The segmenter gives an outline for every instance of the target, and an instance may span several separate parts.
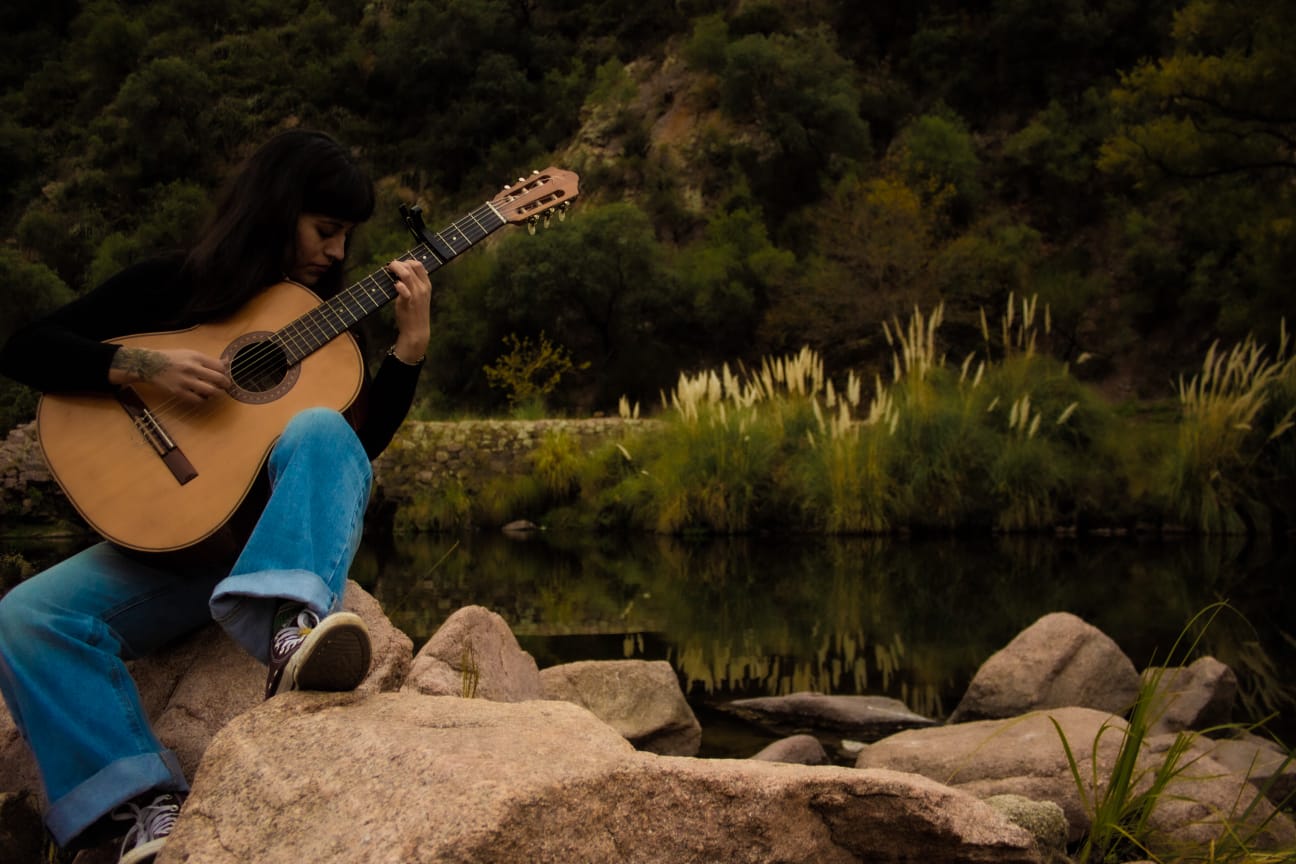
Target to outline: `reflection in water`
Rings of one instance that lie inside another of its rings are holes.
[[[744,538],[687,542],[665,537],[566,537],[545,535],[519,543],[491,533],[461,537],[425,536],[402,539],[390,546],[367,541],[352,575],[379,598],[392,620],[421,645],[451,612],[467,604],[483,605],[503,615],[541,666],[581,659],[645,658],[671,661],[695,707],[742,697],[805,691],[892,696],[923,715],[942,718],[952,710],[979,664],[1046,612],[1069,610],[1115,638],[1137,666],[1164,661],[1185,625],[1203,606],[1225,599],[1240,613],[1219,616],[1201,645],[1240,674],[1244,718],[1284,715],[1274,727],[1289,741],[1295,689],[1291,680],[1293,588],[1291,552],[1193,538],[1174,542],[1022,538],[897,540],[893,538],[775,540]]]
[[[717,756],[724,747],[707,744],[708,724],[721,721],[710,707],[730,699],[805,691],[892,696],[926,717],[943,718],[954,708],[979,664],[1046,612],[1070,611],[1109,634],[1138,666],[1164,662],[1188,620],[1213,601],[1227,600],[1238,612],[1219,615],[1200,645],[1235,670],[1242,685],[1238,721],[1280,715],[1269,727],[1289,743],[1296,739],[1296,638],[1296,592],[1293,551],[1231,541],[1062,540],[1038,537],[910,539],[881,538],[723,539],[689,542],[663,537],[556,536],[545,534],[521,543],[493,534],[403,537],[394,543],[366,540],[351,575],[377,597],[392,620],[420,647],[451,613],[466,605],[481,605],[501,614],[542,667],[582,659],[663,659],[671,662],[704,726],[704,747]],[[40,568],[83,546],[9,542],[0,551],[17,551]],[[733,745],[722,755],[749,755],[762,741]]]

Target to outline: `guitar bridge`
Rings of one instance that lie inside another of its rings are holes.
[[[159,419],[147,406],[134,390],[128,387],[120,387],[117,392],[117,398],[137,429],[170,471],[180,485],[184,485],[198,476],[198,472],[169,434]]]

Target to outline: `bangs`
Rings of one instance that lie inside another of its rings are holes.
[[[329,166],[327,171],[321,171],[319,175],[306,183],[302,203],[303,212],[312,212],[350,222],[361,223],[369,219],[375,207],[375,196],[373,186],[366,174],[349,159]]]

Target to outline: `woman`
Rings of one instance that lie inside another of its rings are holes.
[[[177,759],[156,740],[124,664],[214,619],[242,646],[268,666],[266,697],[287,689],[350,690],[369,671],[370,641],[359,616],[338,610],[359,538],[371,483],[370,461],[388,444],[409,409],[429,335],[429,279],[421,263],[397,260],[387,267],[395,281],[397,338],[358,401],[365,413],[348,421],[332,410],[310,408],[291,419],[267,459],[268,493],[257,517],[227,553],[211,552],[184,560],[139,554],[104,541],[22,582],[0,601],[0,693],[36,757],[49,803],[46,824],[60,847],[97,836],[115,819],[131,821],[120,860],[129,864],[154,856],[171,829],[188,786]],[[373,184],[342,147],[323,133],[297,130],[279,134],[253,154],[227,187],[206,227],[188,253],[134,265],[67,306],[15,333],[0,354],[0,372],[45,392],[103,390],[145,381],[171,398],[198,405],[232,386],[224,361],[195,350],[122,347],[102,341],[131,334],[180,329],[228,315],[270,285],[291,279],[327,298],[342,288],[342,265],[351,231],[373,213]]]

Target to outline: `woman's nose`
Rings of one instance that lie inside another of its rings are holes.
[[[346,242],[344,237],[337,236],[328,239],[325,244],[324,250],[326,255],[335,262],[344,259],[346,248]]]

